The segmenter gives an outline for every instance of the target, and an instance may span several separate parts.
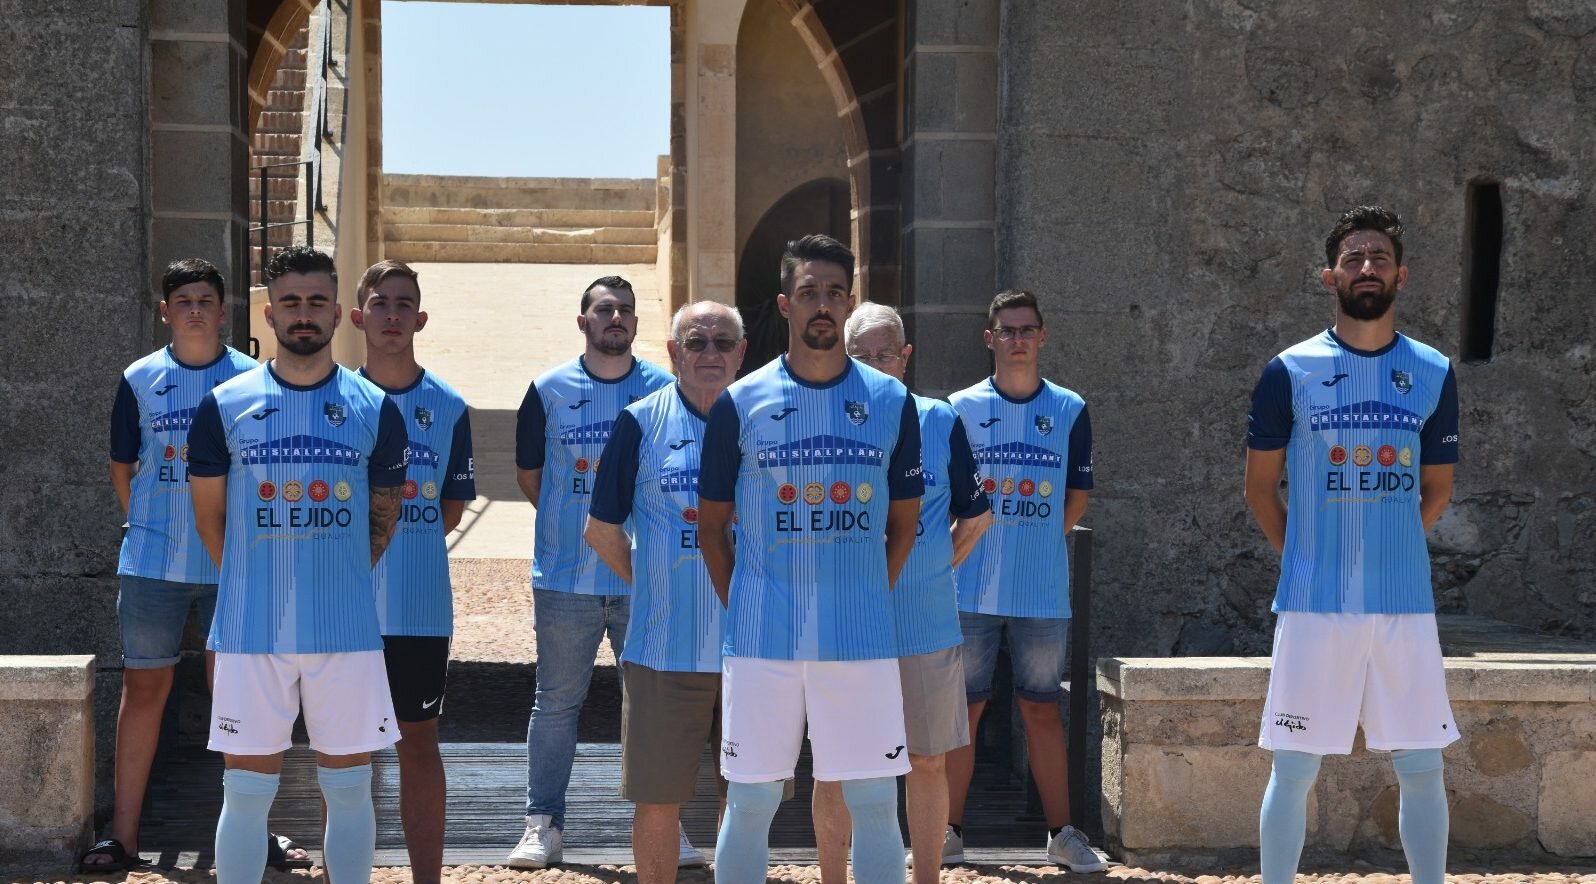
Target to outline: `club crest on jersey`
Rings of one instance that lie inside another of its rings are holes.
[[[433,422],[433,413],[431,409],[420,407],[419,406],[414,409],[414,416],[417,426],[424,431],[429,430]]]
[[[1412,381],[1411,374],[1406,371],[1392,369],[1391,374],[1391,381],[1394,388],[1401,394],[1408,394],[1412,388]]]
[[[845,411],[850,421],[855,425],[863,425],[868,419],[868,411],[867,404],[862,401],[845,401]]]
[[[1034,416],[1034,423],[1037,430],[1041,435],[1045,436],[1050,434],[1054,427],[1054,422],[1052,416],[1039,414]]]
[[[330,425],[336,428],[342,426],[345,422],[347,418],[347,413],[344,405],[340,403],[326,403],[324,406],[324,415]]]

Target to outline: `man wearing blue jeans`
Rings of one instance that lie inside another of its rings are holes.
[[[638,329],[632,285],[617,275],[596,279],[582,295],[577,323],[586,340],[584,354],[541,375],[530,386],[516,416],[517,483],[538,513],[531,578],[537,655],[535,699],[528,726],[528,784],[524,835],[507,860],[513,868],[542,868],[561,860],[566,794],[576,747],[578,716],[586,697],[599,644],[606,635],[618,660],[622,652],[628,623],[630,586],[606,565],[582,537],[598,462],[616,419],[625,407],[673,381],[670,373],[633,357],[632,344]]]
[[[208,631],[215,610],[218,575],[194,528],[189,493],[187,433],[194,409],[213,386],[256,366],[253,360],[221,343],[220,333],[224,311],[224,281],[215,267],[201,259],[173,261],[163,276],[160,317],[171,333],[171,344],[133,363],[122,373],[113,408],[109,453],[112,482],[128,522],[117,569],[120,579],[117,609],[125,672],[116,739],[114,808],[108,836],[94,844],[79,860],[82,872],[116,872],[141,866],[138,833],[142,806],[189,610],[196,607],[200,626]]]
[[[1080,395],[1040,377],[1037,358],[1048,337],[1036,297],[1027,291],[1002,291],[991,302],[984,339],[994,356],[994,376],[949,397],[964,424],[994,512],[993,525],[956,572],[970,730],[973,737],[989,696],[999,644],[1006,643],[1013,668],[1015,690],[1027,737],[1028,757],[1048,825],[1047,860],[1077,872],[1098,871],[1106,865],[1070,821],[1064,731],[1058,710],[1070,612],[1065,538],[1084,512],[1092,482],[1091,430],[1086,405]],[[949,825],[944,837],[943,864],[963,862],[963,811],[974,766],[973,743],[948,753]]]

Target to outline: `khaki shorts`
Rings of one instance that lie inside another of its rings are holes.
[[[719,745],[721,673],[676,672],[662,671],[623,661],[622,752],[622,767],[619,796],[640,804],[679,804],[693,799],[699,766],[705,750]],[[719,792],[724,797],[727,782],[717,776]]]
[[[908,750],[913,755],[934,756],[968,745],[970,741],[965,680],[961,647],[955,646],[942,650],[898,658]]]

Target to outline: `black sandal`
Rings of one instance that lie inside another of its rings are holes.
[[[138,855],[129,854],[121,842],[113,838],[107,838],[97,842],[80,856],[78,867],[80,873],[91,874],[111,874],[143,868],[149,864]],[[108,863],[86,863],[89,856],[102,855],[110,857],[112,861]]]
[[[313,866],[313,862],[308,855],[303,858],[294,858],[287,856],[290,850],[306,850],[285,835],[268,834],[267,864],[280,871],[288,871],[292,869],[308,869]]]

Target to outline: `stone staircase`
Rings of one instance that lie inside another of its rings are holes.
[[[652,179],[513,178],[390,174],[384,176],[383,213],[386,256],[409,262],[616,264],[655,263],[657,253],[656,182]]]
[[[303,147],[304,117],[307,111],[307,60],[308,28],[301,28],[280,63],[255,130],[250,135],[249,167],[296,162],[304,158]],[[292,222],[303,217],[303,209],[298,200],[304,166],[285,166],[267,170],[267,218],[270,223]],[[273,249],[305,241],[304,226],[274,228],[268,234],[268,242]],[[251,171],[248,179],[250,227],[261,225],[260,192],[260,172]],[[249,245],[251,286],[263,284],[259,269],[262,265],[260,233],[251,233]]]

